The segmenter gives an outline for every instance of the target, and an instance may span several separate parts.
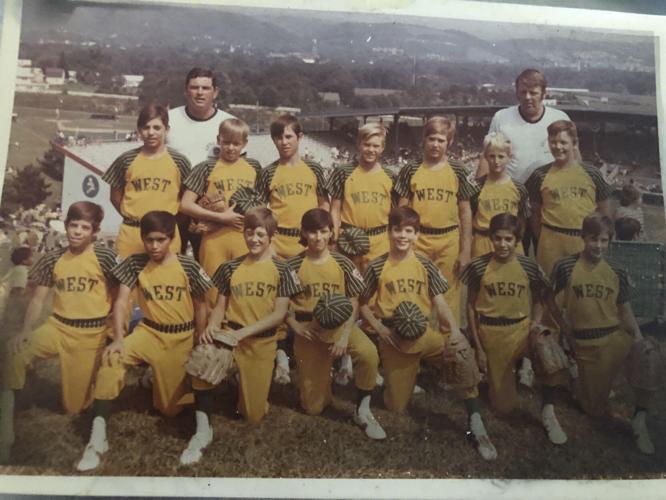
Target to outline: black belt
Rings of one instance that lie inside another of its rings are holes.
[[[573,334],[574,338],[581,340],[585,340],[601,338],[606,336],[618,330],[619,325],[608,326],[610,327],[587,329],[577,330],[573,330]]]
[[[579,236],[581,235],[581,231],[580,229],[576,229],[562,228],[554,226],[544,223],[542,223],[543,226],[555,232],[572,236]]]
[[[122,223],[131,227],[140,227],[140,221],[135,219],[131,219],[126,217],[123,217]]]
[[[341,225],[342,229],[356,227],[364,232],[369,236],[379,235],[387,231],[388,225],[382,225],[369,228],[364,228],[346,223],[342,222]]]
[[[286,228],[278,226],[277,229],[277,233],[281,235],[292,237],[300,237],[301,233],[301,230],[297,228]]]
[[[266,338],[274,336],[276,333],[276,328],[271,329],[252,336],[254,338]],[[243,325],[233,321],[228,321],[226,324],[228,327],[234,330],[239,330],[245,327]],[[223,322],[223,327],[226,325]]]
[[[295,312],[295,320],[301,322],[313,321],[313,315],[312,313],[304,312]]]
[[[517,324],[521,322],[527,318],[526,316],[519,318],[493,317],[486,316],[482,314],[479,314],[479,320],[481,324],[492,326],[508,326]]]
[[[420,227],[420,231],[422,234],[433,235],[441,235],[449,233],[458,229],[459,225],[448,226],[450,227],[441,228],[437,228],[422,226]]]
[[[163,324],[157,323],[149,319],[144,317],[142,321],[145,325],[158,331],[164,333],[173,334],[185,332],[194,328],[194,321],[190,321],[185,323],[177,324]]]
[[[488,237],[490,234],[489,230],[483,229],[479,229],[475,227],[473,227],[473,233],[476,234],[483,236]]]
[[[52,313],[53,317],[60,322],[66,325],[79,328],[97,328],[105,326],[107,322],[108,316],[100,317],[96,318],[74,319],[66,318],[56,313]]]

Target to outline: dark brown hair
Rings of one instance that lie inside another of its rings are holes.
[[[141,218],[140,225],[140,233],[142,238],[152,232],[160,232],[165,234],[168,238],[172,239],[175,235],[176,219],[174,215],[165,211],[150,211]]]
[[[314,208],[306,211],[301,220],[301,235],[299,241],[302,246],[307,246],[307,241],[303,233],[316,231],[328,227],[333,234],[334,228],[332,217],[329,212],[320,208]]]
[[[271,122],[270,129],[271,138],[275,139],[283,135],[286,128],[291,127],[295,134],[300,135],[302,132],[302,128],[298,120],[293,114],[286,113],[279,116]]]
[[[149,103],[142,108],[138,116],[137,123],[137,128],[141,128],[147,124],[150,121],[156,118],[160,119],[166,128],[170,127],[169,126],[169,120],[168,111],[166,107],[152,103]]]
[[[81,201],[71,204],[66,215],[65,224],[66,227],[72,220],[84,220],[92,224],[93,232],[97,232],[104,217],[104,209],[99,205],[89,201]]]
[[[522,239],[522,224],[519,218],[509,213],[501,213],[492,217],[489,226],[489,233],[491,237],[499,230],[507,230],[513,233],[513,234],[518,242]]]
[[[246,212],[244,220],[244,230],[253,230],[259,227],[265,228],[269,238],[272,238],[277,230],[277,220],[270,209],[263,207],[254,207]]]
[[[388,227],[390,231],[394,227],[403,227],[410,226],[414,228],[417,232],[420,231],[420,218],[417,212],[408,206],[400,206],[392,209],[389,214],[388,221]]]

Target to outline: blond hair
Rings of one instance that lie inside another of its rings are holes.
[[[433,134],[445,134],[449,145],[452,143],[454,136],[456,127],[454,122],[446,118],[440,116],[436,116],[429,119],[426,123],[423,130],[423,137],[424,139]]]
[[[386,139],[386,130],[382,124],[376,123],[366,123],[358,129],[357,137],[357,141],[359,144],[365,142],[372,137],[379,136],[384,143]]]
[[[483,152],[484,156],[485,156],[489,148],[493,147],[494,148],[507,152],[510,157],[512,154],[512,144],[509,138],[500,132],[491,132],[484,137],[483,144]]]
[[[242,142],[246,142],[250,131],[250,129],[246,122],[237,118],[230,118],[221,122],[219,126],[218,133],[220,138],[240,139]]]

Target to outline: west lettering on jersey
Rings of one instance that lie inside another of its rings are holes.
[[[99,282],[98,279],[82,276],[70,276],[66,277],[60,278],[55,282],[55,287],[58,291],[65,292],[91,292]]]
[[[483,284],[486,292],[490,297],[501,296],[517,297],[520,298],[526,289],[526,285],[519,284],[514,282],[498,281],[493,283]]]
[[[576,298],[579,299],[589,298],[606,300],[614,290],[611,288],[604,285],[591,283],[584,283],[582,284],[577,284],[572,286]]]
[[[515,200],[494,198],[492,199],[486,199],[480,200],[479,204],[485,211],[500,212],[507,212],[512,213],[517,212],[518,206],[518,202]]]
[[[414,293],[421,294],[427,284],[423,281],[411,278],[399,278],[394,281],[386,282],[385,287],[388,292],[393,295],[404,293]]]
[[[568,200],[579,199],[583,198],[587,196],[587,190],[585,187],[575,186],[567,186],[559,188],[552,188],[548,190],[553,201],[559,201]]]
[[[250,180],[246,179],[233,179],[219,179],[214,182],[215,189],[225,192],[229,192],[234,191],[241,187],[253,188],[254,182]]]
[[[304,295],[308,298],[315,297],[320,297],[324,295],[335,293],[341,293],[339,284],[335,283],[311,283],[303,286],[303,291]]]
[[[247,297],[251,296],[262,297],[270,294],[276,291],[276,286],[272,284],[259,281],[245,281],[231,286],[231,294],[237,297]]]
[[[360,191],[350,193],[353,204],[381,204],[386,202],[389,196],[385,193],[376,192]]]
[[[275,190],[281,198],[285,198],[289,196],[308,196],[315,187],[311,184],[303,182],[291,182],[289,183],[281,184],[276,186]]]
[[[137,191],[157,191],[164,192],[171,183],[171,180],[167,179],[160,178],[154,177],[146,177],[142,178],[134,179],[131,182],[136,192]]]
[[[447,189],[441,188],[423,188],[417,189],[414,193],[418,201],[440,201],[449,202],[450,200],[455,194],[453,191]]]
[[[184,293],[186,292],[186,287],[173,285],[154,285],[148,288],[142,287],[142,292],[146,300],[167,301],[181,301]]]

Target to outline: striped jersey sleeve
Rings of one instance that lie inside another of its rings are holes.
[[[551,288],[554,294],[556,295],[566,288],[569,281],[575,265],[579,258],[580,254],[575,254],[563,258],[557,261],[553,268],[551,276]]]
[[[612,186],[606,182],[598,168],[592,166],[584,165],[583,163],[583,168],[590,177],[595,185],[595,201],[600,202],[604,201],[611,197],[613,190]]]
[[[231,278],[233,274],[247,256],[244,255],[226,262],[220,265],[211,278],[214,285],[218,289],[219,293],[227,297],[231,295]]]
[[[278,270],[279,274],[279,279],[277,289],[277,297],[291,297],[300,293],[304,290],[301,288],[299,279],[295,271],[288,266],[286,262],[274,256],[272,258],[274,264]]]
[[[517,213],[518,217],[522,217],[528,219],[530,216],[529,195],[526,188],[524,184],[514,180],[512,181],[517,190],[519,194],[518,211]]]
[[[142,149],[139,147],[130,150],[120,155],[105,172],[102,177],[102,180],[108,183],[114,189],[124,190],[125,184],[125,175],[129,166],[136,158]]]
[[[476,188],[473,194],[470,198],[471,207],[473,214],[477,212],[478,206],[478,202],[479,196],[484,186],[487,179],[487,174],[476,179]]]
[[[183,181],[188,177],[192,169],[191,163],[186,156],[176,150],[171,148],[167,148],[168,152],[174,161],[179,171],[180,175],[181,182],[181,186],[183,185]]]
[[[355,164],[348,164],[334,168],[330,176],[327,189],[333,199],[342,200],[344,197],[344,186],[347,179],[355,169]]]
[[[374,296],[378,289],[380,275],[388,258],[388,252],[370,261],[363,275],[364,288],[359,297],[362,303],[367,303]]]
[[[488,254],[482,255],[472,260],[465,268],[460,278],[461,282],[468,286],[469,289],[477,293],[480,289],[481,281],[492,256],[489,252]]]
[[[345,295],[348,297],[358,297],[363,292],[364,286],[363,277],[360,272],[348,258],[343,255],[336,252],[331,252],[331,255],[343,271],[345,283]]]
[[[449,160],[449,163],[457,177],[459,182],[457,197],[457,201],[467,201],[474,196],[478,188],[470,182],[467,176],[467,172],[463,163],[456,160]]]
[[[412,199],[411,184],[411,179],[420,166],[420,163],[416,162],[411,162],[403,167],[399,172],[394,184],[394,190],[400,198]]]
[[[315,175],[317,183],[316,192],[316,196],[327,198],[328,196],[327,184],[325,178],[323,169],[319,163],[309,160],[304,160],[307,166],[312,170]]]
[[[528,193],[530,202],[541,204],[543,203],[541,192],[541,187],[550,166],[550,164],[538,168],[530,175],[525,184],[525,187]]]
[[[197,164],[185,179],[184,184],[185,188],[195,193],[200,197],[204,195],[206,191],[209,177],[215,165],[217,160],[213,159],[208,159],[198,164]]]
[[[255,188],[262,200],[263,204],[268,204],[270,197],[270,186],[274,175],[278,165],[278,161],[275,161],[263,169],[261,171],[257,177],[255,183]]]
[[[137,282],[139,275],[149,261],[149,256],[146,254],[135,254],[126,258],[112,269],[113,276],[120,284],[125,285],[130,288],[134,288]]]
[[[619,289],[616,304],[619,305],[630,301],[634,287],[630,278],[627,272],[613,260],[607,259],[608,264],[618,277],[619,285]]]
[[[255,171],[257,175],[257,177],[262,170],[262,168],[261,163],[257,160],[253,158],[247,157],[243,158]]]
[[[539,292],[543,290],[551,289],[550,281],[542,269],[534,259],[520,254],[515,254],[521,266],[527,275],[530,285],[531,290],[534,292]]]
[[[93,248],[99,264],[106,279],[111,281],[115,281],[112,271],[119,262],[120,260],[115,251],[107,247],[100,245],[95,245]]]
[[[36,285],[50,287],[54,286],[54,282],[53,273],[55,265],[62,255],[67,251],[66,247],[61,249],[57,249],[47,253],[39,259],[39,261],[29,270],[28,280]]]
[[[207,291],[213,287],[212,281],[199,264],[192,257],[185,255],[177,254],[177,257],[188,278],[190,294],[194,297],[202,297]]]
[[[434,297],[441,294],[444,294],[449,288],[448,282],[439,269],[430,259],[416,252],[416,256],[427,271],[428,279],[428,292],[430,297]]]

